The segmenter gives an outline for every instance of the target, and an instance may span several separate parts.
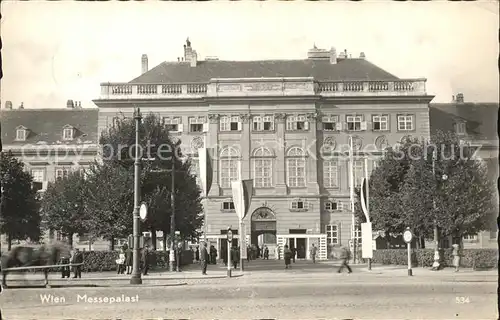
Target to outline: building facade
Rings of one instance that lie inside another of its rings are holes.
[[[2,138],[3,152],[11,152],[25,164],[25,169],[30,172],[33,177],[35,188],[41,192],[45,191],[49,182],[66,177],[70,172],[83,170],[95,161],[97,155],[98,147],[97,125],[98,113],[98,108],[89,109],[80,107],[80,103],[69,100],[66,108],[48,109],[31,109],[22,105],[16,108],[12,107],[12,102],[6,101],[5,105],[0,111],[0,118],[2,122]],[[89,248],[88,238],[75,235],[73,244],[77,247]],[[45,237],[53,237],[60,240],[63,236],[55,232]],[[91,249],[107,246],[98,242],[91,245]]]
[[[204,206],[206,217],[204,231],[206,238],[220,250],[224,248],[227,228],[231,227],[236,240],[243,234],[247,243],[269,246],[272,255],[274,246],[287,244],[298,249],[298,258],[309,258],[309,249],[314,242],[319,248],[319,255],[323,260],[332,246],[347,245],[353,237],[361,241],[361,233],[358,227],[353,227],[350,191],[349,159],[346,154],[350,137],[356,152],[353,163],[354,185],[359,185],[365,174],[370,172],[386,147],[398,143],[407,136],[428,137],[430,133],[429,104],[433,97],[426,93],[425,79],[400,79],[369,62],[363,53],[357,58],[351,58],[347,52],[337,53],[335,49],[325,50],[314,48],[307,53],[307,59],[296,60],[242,61],[225,61],[214,58],[199,60],[188,39],[184,47],[184,57],[175,62],[164,62],[149,71],[147,58],[144,54],[141,61],[142,75],[128,83],[101,83],[101,97],[93,101],[99,108],[98,127],[99,133],[121,115],[131,117],[136,106],[144,113],[156,113],[162,118],[174,137],[182,141],[184,153],[197,160],[197,148],[205,146],[215,149],[214,177],[210,192]],[[254,193],[252,203],[242,233],[239,227],[231,197],[231,180],[240,179],[254,179]]]
[[[498,103],[476,103],[466,102],[463,94],[460,93],[453,97],[451,103],[430,103],[431,132],[440,131],[455,133],[472,146],[478,147],[476,156],[486,164],[488,171],[488,175],[493,185],[496,185],[499,175],[498,149],[499,145],[498,132],[497,126],[499,105]],[[489,230],[476,234],[466,235],[463,239],[464,248],[497,248],[498,229],[495,222],[492,224]],[[499,204],[498,190],[495,190],[493,202],[497,205],[492,213],[492,222],[498,214]],[[448,247],[452,244],[452,239],[444,239],[442,246]]]

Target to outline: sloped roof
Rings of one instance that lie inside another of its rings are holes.
[[[71,109],[15,109],[11,110],[5,109],[0,109],[0,119],[2,123],[1,133],[3,146],[10,145],[19,145],[34,144],[44,142],[50,145],[79,144],[98,143],[98,108],[86,109]],[[75,128],[75,133],[74,140],[66,141],[62,140],[63,127],[69,124]],[[20,126],[26,127],[29,131],[26,141],[16,141],[16,128]]]
[[[339,60],[337,64],[331,64],[328,59],[278,60],[246,61],[232,61],[214,60],[198,61],[197,67],[191,67],[189,62],[164,62],[129,82],[134,84],[149,83],[187,83],[208,82],[212,78],[249,78],[272,77],[313,77],[319,81],[362,80],[397,80],[398,78],[366,60],[348,58],[350,59]]]
[[[498,139],[497,124],[499,107],[499,103],[469,103],[438,103],[430,104],[430,117],[431,133],[438,130],[445,131],[455,131],[454,124],[460,120],[465,120],[468,135],[475,139],[488,140],[494,140]]]

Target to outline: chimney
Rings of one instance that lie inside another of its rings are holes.
[[[456,97],[456,102],[459,103],[464,103],[464,97],[463,93],[458,93]]]
[[[330,51],[330,63],[332,64],[336,64],[337,62],[337,55],[336,50],[333,46]]]
[[[67,100],[67,108],[74,108],[74,101],[72,100]]]
[[[143,54],[141,59],[142,65],[141,63],[142,67],[142,74],[146,73],[148,70],[148,56],[145,54]]]
[[[190,62],[191,67],[196,67],[197,63],[197,53],[196,51],[192,49],[190,40],[187,37],[186,43],[184,46],[184,61],[189,62]]]
[[[365,59],[365,57],[366,57],[364,52],[361,52],[359,58],[361,59]]]
[[[190,63],[191,67],[196,67],[197,63],[197,52],[193,50],[192,53]]]
[[[21,104],[19,107],[19,109],[24,109],[24,104],[22,101]]]
[[[12,110],[12,101],[6,101],[5,104],[5,109]]]

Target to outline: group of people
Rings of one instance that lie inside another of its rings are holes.
[[[78,250],[80,249],[77,248],[72,251],[71,250],[70,256],[62,256],[60,260],[59,264],[78,264],[83,263],[83,253]],[[68,266],[64,266],[66,267],[61,267],[61,277],[64,278],[70,278],[71,270],[72,269]],[[81,278],[81,265],[77,265],[79,266],[74,266],[72,267],[74,275],[73,278]]]

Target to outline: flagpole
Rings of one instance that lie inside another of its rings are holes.
[[[367,212],[368,218],[370,217],[369,214],[370,213],[369,208],[369,182],[368,163],[368,157],[365,157],[365,176],[366,186],[366,190],[364,190],[366,195],[366,202],[365,204]],[[368,258],[368,270],[371,270],[371,266],[372,260],[371,258]],[[369,219],[366,223],[370,223]]]
[[[356,254],[355,227],[354,192],[354,166],[353,160],[354,162],[353,153],[353,145],[352,136],[349,136],[349,158],[350,192],[350,198],[352,215],[351,230],[351,240],[353,247],[353,263],[357,262],[356,261]]]

